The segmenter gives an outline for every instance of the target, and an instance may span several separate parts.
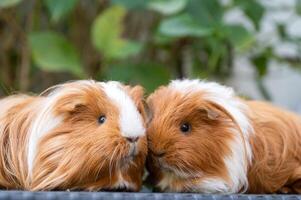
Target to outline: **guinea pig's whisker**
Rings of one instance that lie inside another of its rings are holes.
[[[181,177],[188,175],[187,174],[187,173],[183,171],[183,169],[177,166],[176,165],[175,170],[176,174]]]
[[[129,164],[135,166],[133,167],[138,167],[137,163],[134,162],[134,159],[131,159]]]
[[[119,145],[117,145],[114,150],[113,153],[110,158],[109,167],[109,176],[111,181],[112,175],[112,170],[113,166],[112,165],[113,159],[115,155],[116,151],[118,151],[118,149]]]
[[[99,176],[103,166],[104,166],[105,162],[104,159],[101,163],[101,164],[96,173],[95,180],[96,182]]]
[[[196,176],[194,172],[188,167],[186,166],[191,166],[189,162],[179,159],[181,160],[178,160],[176,165],[171,168],[174,168],[174,171],[178,176],[187,178],[190,177],[199,177],[197,176]],[[185,167],[185,171],[183,170]]]

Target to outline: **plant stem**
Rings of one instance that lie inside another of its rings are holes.
[[[31,8],[26,19],[24,32],[22,32],[22,36],[21,38],[23,45],[22,43],[21,54],[20,74],[20,81],[19,86],[21,91],[27,91],[30,85],[29,77],[30,75],[30,50],[28,46],[27,38],[26,34],[31,31],[33,23],[33,16],[35,4],[35,0],[32,0],[31,4],[32,4]]]
[[[269,101],[273,100],[272,99],[272,98],[266,87],[265,87],[263,83],[263,79],[261,77],[257,76],[256,81],[257,86],[259,90],[264,98],[265,99]]]

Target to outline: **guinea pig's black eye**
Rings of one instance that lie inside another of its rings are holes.
[[[102,115],[98,118],[98,123],[101,124],[103,124],[106,120],[106,116]]]
[[[183,123],[180,127],[181,132],[185,133],[190,132],[191,129],[191,125],[188,123]]]

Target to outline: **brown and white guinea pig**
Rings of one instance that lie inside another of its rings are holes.
[[[138,191],[142,183],[142,176],[147,150],[147,143],[145,133],[145,113],[142,101],[143,95],[143,88],[139,86],[132,87],[123,85],[117,82],[96,82],[92,80],[70,82],[55,86],[47,90],[39,96],[14,95],[0,100],[0,187],[7,189],[44,190],[86,190],[90,191],[122,189],[128,191]]]
[[[198,80],[174,80],[167,86],[160,87],[146,99],[153,116],[147,129],[148,147],[147,168],[150,174],[149,179],[159,190],[173,192],[229,193],[247,192],[252,193],[271,193],[285,191],[295,193],[301,193],[301,118],[295,114],[262,102],[244,100],[236,97],[232,89],[212,82],[206,82]]]

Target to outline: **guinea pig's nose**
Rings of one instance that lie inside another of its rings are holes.
[[[130,143],[134,143],[138,141],[139,137],[126,137],[126,138]]]
[[[163,151],[159,151],[157,152],[153,152],[154,156],[158,157],[162,157],[167,153]]]

